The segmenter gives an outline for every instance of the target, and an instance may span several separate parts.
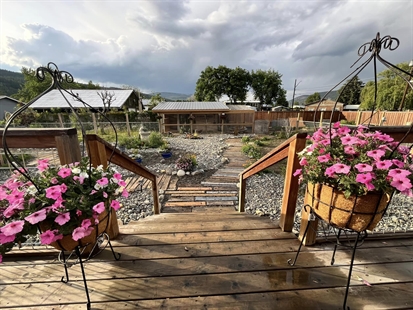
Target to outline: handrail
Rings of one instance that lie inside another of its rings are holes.
[[[288,158],[287,164],[283,198],[282,202],[281,217],[279,225],[283,231],[292,231],[299,184],[298,183],[298,177],[293,176],[294,171],[299,168],[299,162],[296,154],[302,150],[305,146],[307,133],[298,133],[278,146],[240,173],[239,206],[239,212],[245,212],[246,179],[255,174],[277,163],[286,158]]]
[[[135,161],[128,156],[117,149],[109,143],[98,136],[94,134],[87,134],[85,141],[90,146],[86,149],[90,150],[90,157],[93,164],[102,165],[106,166],[108,161],[121,167],[144,177],[148,179],[152,182],[152,191],[154,203],[154,214],[160,214],[158,191],[157,184],[156,175],[146,168],[140,165]]]

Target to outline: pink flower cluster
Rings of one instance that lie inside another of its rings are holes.
[[[315,183],[323,183],[335,187],[344,192],[347,198],[351,195],[364,195],[370,191],[384,191],[389,193],[395,190],[409,196],[413,196],[412,189],[413,172],[412,156],[408,147],[401,145],[388,135],[378,131],[374,132],[369,131],[366,127],[360,126],[353,130],[336,122],[332,128],[320,128],[311,136],[307,137],[311,144],[298,154],[301,167],[293,174],[300,177],[300,181]]]
[[[63,238],[63,236],[71,234],[76,241],[90,234],[98,223],[99,215],[110,208],[117,210],[121,207],[120,202],[114,198],[120,195],[127,197],[129,193],[125,190],[126,184],[121,175],[112,169],[90,168],[88,161],[86,159],[80,162],[60,167],[51,167],[47,160],[39,160],[36,174],[32,177],[33,183],[26,180],[19,172],[15,172],[0,188],[0,263],[2,259],[2,254],[8,251],[16,244],[25,241],[27,235],[37,234],[37,226],[45,222],[49,228],[40,234],[40,240],[42,244],[50,244]],[[110,205],[106,208],[105,201],[110,201]]]

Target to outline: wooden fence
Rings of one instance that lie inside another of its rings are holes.
[[[413,111],[376,111],[372,113],[371,111],[345,111],[341,112],[337,111],[333,113],[333,122],[344,120],[351,122],[357,125],[360,124],[366,124],[388,126],[403,126],[413,124]],[[280,112],[269,112],[261,111],[255,113],[255,120],[264,120],[273,121],[281,119],[292,119],[309,122],[314,121],[318,123],[323,120],[325,121],[330,119],[332,111],[302,111]]]

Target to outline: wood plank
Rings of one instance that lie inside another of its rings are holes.
[[[187,201],[194,201],[194,197],[190,196],[188,197],[182,197],[170,198],[169,197],[168,202],[172,202]]]
[[[185,191],[183,190],[167,190],[166,189],[165,194],[173,196],[186,195],[190,196],[188,195],[195,194],[191,196],[193,196],[199,194],[203,194],[206,192],[202,190]]]
[[[89,280],[88,285],[92,302],[100,302],[113,300],[120,301],[161,298],[210,296],[208,295],[271,292],[295,290],[343,287],[346,280],[346,270],[334,267],[325,267],[327,268],[281,270],[258,272],[228,273],[222,274],[218,277],[214,275],[195,275],[166,277],[129,278]],[[3,286],[0,307],[25,306],[42,303],[48,304],[55,303],[79,302],[85,298],[82,285],[69,285],[57,282],[17,284]],[[387,272],[399,274],[401,270],[397,270],[396,266]],[[378,276],[376,282],[371,283],[373,288],[380,283],[381,276]],[[351,281],[352,286],[364,286],[358,281]],[[413,301],[413,292],[404,291]],[[406,281],[409,288],[413,281]],[[400,278],[407,278],[401,273]]]
[[[218,205],[227,206],[234,206],[238,203],[235,201],[207,201],[207,206],[214,206]]]
[[[177,176],[173,176],[175,177],[171,178],[168,188],[169,189],[171,190],[175,190],[177,187],[178,178]]]
[[[206,257],[190,257],[185,260],[185,266],[182,265],[182,258],[140,260],[138,264],[135,260],[130,260],[110,261],[92,260],[87,263],[86,268],[89,280],[130,277],[165,276],[172,276],[193,274],[193,275],[274,270],[288,270],[292,268],[330,268],[331,252],[312,252],[306,254],[302,264],[290,267],[287,262],[293,255],[292,253],[277,253],[234,255]],[[389,263],[378,263],[375,257],[379,257],[381,262],[387,262],[394,257],[395,252],[384,253],[377,249],[372,251],[364,250],[355,262],[352,277],[355,281],[375,282],[379,276],[381,282],[397,282],[402,280],[399,276],[395,277],[383,271],[384,268],[401,270],[407,269],[406,277],[413,274],[411,266],[411,248],[404,249],[403,253],[396,253],[398,262]],[[1,266],[2,284],[23,283],[30,283],[38,281],[58,281],[64,270],[62,264],[51,261],[40,261],[24,265],[11,265]],[[80,269],[74,268],[70,273],[71,280],[82,280]],[[348,262],[348,253],[338,252],[336,257],[338,262]],[[347,268],[346,264],[338,264],[334,267]],[[374,256],[374,260],[369,256],[370,251]],[[111,267],[105,269],[105,265]],[[105,273],[100,273],[104,269]]]
[[[201,206],[205,206],[206,204],[206,202],[202,201],[197,201],[199,202],[194,201],[190,202],[183,201],[179,202],[169,202],[169,201],[165,203],[164,207],[178,207],[176,206],[182,207],[186,207]]]
[[[212,187],[178,187],[177,190],[182,191],[205,191],[212,190]]]
[[[160,190],[165,190],[163,191],[167,190],[168,187],[171,179],[172,177],[172,175],[165,175],[162,183],[159,187]]]
[[[238,201],[238,196],[230,196],[224,195],[226,196],[220,195],[217,195],[213,196],[199,196],[195,197],[195,201]]]
[[[208,194],[204,193],[197,193],[183,192],[185,193],[179,192],[175,192],[177,193],[173,193],[169,194],[173,197],[182,196],[189,196],[208,197],[221,197],[234,196],[234,193],[212,193]]]
[[[123,309],[127,310],[132,309],[159,309],[163,308],[167,309],[176,308],[197,309],[201,308],[208,309],[274,309],[274,304],[279,309],[289,310],[304,309],[321,310],[325,309],[340,310],[342,305],[345,288],[330,288],[328,289],[304,290],[296,290],[276,292],[268,292],[211,296],[202,296],[183,298],[119,301],[107,302],[93,302],[92,307],[102,310]],[[390,284],[376,285],[373,289],[367,286],[362,286],[352,287],[348,302],[352,309],[376,310],[391,309],[413,309],[413,304],[411,294],[413,287],[412,283],[401,284],[395,283]],[[43,306],[38,308],[31,307],[25,309],[36,310],[55,310],[56,306]],[[70,304],[63,307],[68,310],[79,309],[79,304]]]

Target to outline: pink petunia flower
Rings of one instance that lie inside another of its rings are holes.
[[[52,199],[56,200],[60,197],[61,199],[61,189],[60,185],[54,185],[56,186],[52,186],[46,189],[46,197]]]
[[[63,235],[59,234],[58,231],[59,230],[47,230],[40,235],[40,238],[41,244],[47,245],[52,243],[63,238]]]
[[[335,169],[332,167],[328,167],[325,172],[325,175],[329,177],[334,177],[335,175]]]
[[[301,166],[305,166],[308,165],[308,162],[306,158],[304,157],[299,161],[301,162],[299,162]]]
[[[94,228],[92,227],[90,227],[86,229],[83,227],[77,227],[79,228],[75,228],[72,234],[72,236],[73,240],[78,241],[78,240],[83,238],[89,235],[90,235]]]
[[[349,173],[351,167],[347,165],[345,165],[341,163],[337,163],[332,166],[331,167],[335,173],[345,174]]]
[[[109,182],[108,179],[109,178],[104,177],[100,179],[95,182],[100,185],[102,187],[106,186]]]
[[[89,228],[92,224],[90,219],[84,219],[81,224],[81,227],[85,228],[85,229]]]
[[[70,219],[70,212],[65,212],[67,213],[60,214],[56,217],[55,222],[59,224],[61,226],[67,223]]]
[[[360,140],[359,138],[351,136],[343,136],[345,137],[341,137],[341,141],[343,145],[354,145],[359,144]]]
[[[119,173],[114,173],[113,176],[115,179],[120,180],[122,179],[122,175]]]
[[[391,160],[384,160],[382,161],[377,161],[375,164],[376,168],[381,170],[385,170],[390,168],[393,164]]]
[[[356,151],[353,146],[347,145],[344,148],[344,152],[349,155],[353,155],[356,154]]]
[[[115,211],[119,209],[121,206],[119,202],[120,201],[114,200],[112,200],[111,205],[111,206]]]
[[[398,190],[402,192],[403,192],[412,188],[412,185],[409,179],[405,177],[403,179],[403,177],[401,178],[393,178],[392,182],[389,184]]]
[[[4,244],[12,242],[15,240],[15,235],[13,235],[7,236],[2,233],[0,233],[0,244]]]
[[[60,177],[65,178],[71,175],[72,174],[72,170],[69,168],[63,167],[57,172],[59,173],[57,173]]]
[[[376,160],[380,160],[381,158],[381,157],[385,155],[385,152],[382,150],[377,149],[377,150],[368,151],[366,154],[370,157]]]
[[[129,194],[129,193],[125,188],[122,192],[122,196],[126,198],[128,198]],[[300,170],[302,169],[297,169]]]
[[[104,212],[105,208],[104,202],[99,202],[99,203],[95,205],[92,207],[95,212],[99,214],[103,212]]]
[[[1,227],[0,230],[4,235],[9,236],[15,235],[23,230],[24,226],[24,220],[18,220],[20,221],[15,221],[5,225],[6,226]]]
[[[42,172],[48,169],[49,167],[49,159],[40,159],[39,161],[38,159],[38,164],[37,169],[41,172]]]
[[[359,172],[369,172],[373,171],[373,167],[370,165],[362,163],[358,164],[354,166]]]
[[[29,222],[29,223],[33,225],[38,223],[46,219],[46,210],[44,209],[40,209],[42,210],[37,211],[26,217],[25,216],[25,220]]]
[[[404,163],[402,161],[395,159],[394,160],[393,158],[392,163],[398,167],[398,168],[402,168],[404,167]]]
[[[331,156],[328,152],[328,154],[322,155],[317,157],[317,158],[320,163],[329,162],[327,161],[331,160]]]
[[[404,178],[411,174],[412,173],[407,170],[401,169],[390,169],[388,175],[389,176],[393,178],[399,179],[400,178]]]
[[[300,176],[302,173],[302,169],[297,169],[293,174],[293,176]]]

